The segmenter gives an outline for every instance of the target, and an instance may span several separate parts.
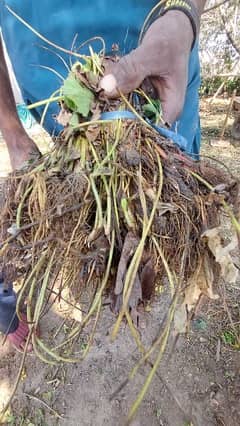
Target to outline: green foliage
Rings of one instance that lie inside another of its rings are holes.
[[[79,120],[78,113],[74,112],[72,115],[72,116],[69,122],[70,126],[75,127],[79,124]]]
[[[143,105],[142,109],[145,116],[152,121],[156,122],[158,121],[160,116],[161,116],[162,111],[161,104],[159,99],[150,99],[151,102],[147,103],[144,105]]]
[[[234,333],[230,330],[227,330],[223,332],[221,337],[222,337],[223,342],[227,345],[233,347],[235,349],[236,349],[240,350],[240,346],[239,341]]]
[[[84,117],[87,117],[91,109],[91,106],[94,99],[94,95],[88,88],[83,86],[74,76],[71,72],[65,81],[62,87],[62,93],[64,96],[64,101],[68,108],[72,111],[78,113]]]
[[[226,81],[224,77],[216,76],[217,77],[204,78],[201,85],[200,90],[200,95],[203,96],[205,95],[210,96],[214,95],[222,83],[225,81],[224,86],[223,88],[223,92],[227,92],[228,96],[232,94],[234,90],[237,90],[237,94],[240,95],[240,77],[234,77]]]

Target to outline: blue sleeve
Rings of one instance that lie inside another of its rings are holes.
[[[188,83],[185,100],[184,107],[180,117],[179,118],[176,123],[174,123],[172,130],[176,131],[187,139],[188,145],[186,150],[188,154],[192,156],[195,160],[199,159],[200,146],[201,142],[200,120],[199,113],[199,89],[201,81],[200,80],[199,44],[196,43],[190,55],[189,61],[188,78]]]

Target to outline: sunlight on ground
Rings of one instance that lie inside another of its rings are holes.
[[[10,396],[11,391],[9,381],[6,379],[2,379],[0,383],[0,412],[2,411]]]
[[[27,131],[29,135],[35,142],[42,153],[46,153],[49,150],[50,146],[51,139],[47,133],[38,125],[35,125],[31,130]],[[6,145],[3,139],[0,134],[0,179],[4,177],[11,171],[11,167],[8,153]]]
[[[74,298],[71,294],[71,292],[69,288],[64,288],[61,292],[61,298],[56,298],[56,295],[54,294],[51,295],[50,302],[54,302],[51,307],[51,309],[58,317],[65,318],[70,318],[80,323],[81,323],[83,318],[82,313],[82,309],[79,303],[76,303],[75,299]],[[56,293],[58,293],[58,289],[54,287],[54,292],[56,289]]]

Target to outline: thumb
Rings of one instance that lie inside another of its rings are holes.
[[[118,96],[118,89],[125,94],[127,94],[139,87],[146,76],[146,70],[142,61],[141,46],[134,50],[129,54],[121,58],[117,63],[111,64],[107,71],[107,73],[100,82],[99,87],[105,91],[106,95],[110,97],[114,97]]]

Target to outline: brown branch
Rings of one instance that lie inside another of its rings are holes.
[[[225,132],[228,121],[228,120],[230,113],[232,110],[233,103],[236,95],[236,88],[233,92],[232,97],[229,103],[227,111],[224,122],[222,130],[220,136],[220,140],[223,139]]]
[[[231,33],[228,31],[225,18],[221,10],[220,9],[220,14],[225,31],[228,39],[232,46],[238,54],[240,57],[240,47],[238,46],[237,45],[235,41],[232,37]]]
[[[203,11],[203,14],[209,13],[211,11],[216,9],[230,1],[231,0],[223,0],[223,1],[217,4],[216,5],[206,9]]]
[[[26,392],[23,393],[30,399],[36,400],[38,402],[43,405],[53,414],[58,418],[60,419],[64,419],[64,415],[60,414],[48,404],[43,400],[37,396],[35,395],[30,394]]]

